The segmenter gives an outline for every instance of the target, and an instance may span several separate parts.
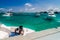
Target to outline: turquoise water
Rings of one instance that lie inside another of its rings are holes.
[[[52,21],[45,20],[46,16],[47,18],[47,13],[43,14],[45,13],[42,14],[38,17],[36,17],[34,13],[29,13],[31,14],[24,13],[26,14],[13,14],[13,16],[7,17],[0,15],[0,23],[5,24],[7,26],[18,26],[22,25],[27,28],[29,28],[36,31],[39,31],[51,28],[55,28],[60,26],[60,22],[56,22],[59,21],[60,21],[60,17],[59,19],[60,15],[60,14],[56,14],[56,15],[55,19],[54,17]]]

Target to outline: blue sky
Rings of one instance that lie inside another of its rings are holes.
[[[50,7],[54,8],[55,7],[60,7],[60,0],[0,0],[0,8],[10,9],[11,8],[15,11],[20,11],[18,10],[23,11],[25,11],[25,8],[26,10],[30,9],[31,12],[31,10],[36,11],[37,11],[41,9],[45,9]],[[26,4],[28,5],[25,5]],[[29,6],[30,5],[32,6]],[[27,6],[28,7],[26,7],[26,6]],[[37,10],[35,10],[35,9],[36,9]]]

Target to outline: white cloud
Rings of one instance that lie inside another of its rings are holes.
[[[25,11],[29,12],[30,11],[34,11],[35,9],[31,3],[25,3]]]
[[[0,8],[0,10],[3,10],[3,8]]]
[[[6,12],[8,10],[4,8],[0,8],[0,12]]]
[[[14,9],[11,8],[6,11],[12,11]]]
[[[31,8],[30,11],[35,10],[35,8]]]
[[[53,12],[56,11],[60,11],[60,8],[54,5],[49,5],[51,6],[48,6],[47,10],[52,10]]]
[[[27,6],[31,7],[32,5],[29,3],[25,3],[25,6]]]
[[[0,8],[0,10],[5,11],[3,10],[7,10],[4,8]]]
[[[24,10],[22,9],[18,10],[21,12],[24,12]]]
[[[60,9],[60,8],[55,8],[54,11],[58,11],[59,13]]]

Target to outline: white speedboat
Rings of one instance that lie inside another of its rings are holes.
[[[40,14],[38,13],[35,15],[40,16]]]
[[[56,15],[54,14],[47,14],[49,15],[47,16],[56,17]]]
[[[11,16],[11,13],[7,13],[2,16]]]
[[[36,17],[40,16],[40,15],[39,11],[37,14],[36,12]]]
[[[56,16],[53,11],[48,11],[48,16],[55,17],[56,17]]]

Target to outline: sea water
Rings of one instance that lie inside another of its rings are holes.
[[[12,16],[4,16],[0,15],[0,23],[5,24],[7,26],[16,26],[14,27],[18,26],[19,27],[21,25],[25,27],[26,28],[33,29],[31,30],[39,31],[51,28],[55,28],[60,26],[60,22],[57,21],[60,21],[60,14],[56,14],[55,13],[56,17],[54,17],[52,21],[45,20],[46,17],[48,17],[48,14],[47,13],[43,13],[39,15],[41,16],[36,16],[35,13],[20,13],[22,14],[15,13],[17,14],[13,14]]]

